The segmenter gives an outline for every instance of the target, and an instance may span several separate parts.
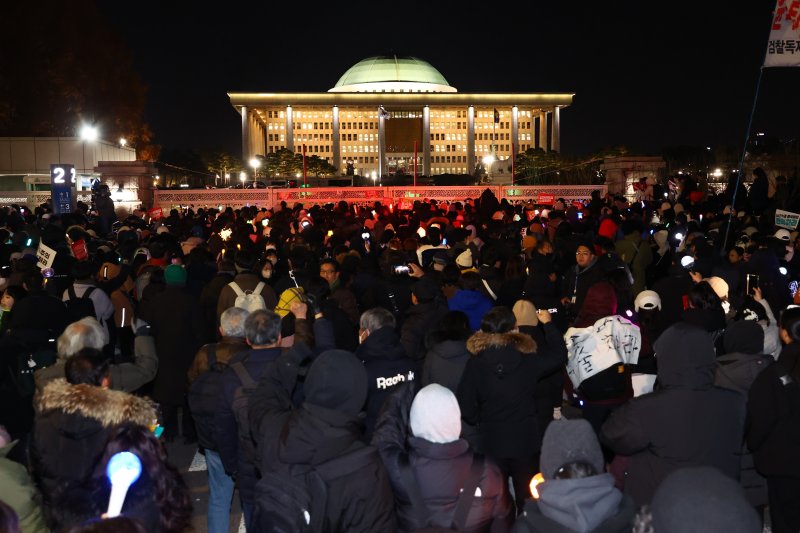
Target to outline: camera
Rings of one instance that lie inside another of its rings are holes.
[[[409,274],[410,272],[410,268],[406,265],[398,265],[394,267],[393,272],[396,274]]]

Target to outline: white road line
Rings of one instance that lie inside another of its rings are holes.
[[[207,467],[206,463],[205,456],[198,451],[195,454],[191,464],[188,469],[189,472],[207,471]]]

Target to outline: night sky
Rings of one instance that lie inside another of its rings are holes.
[[[153,141],[166,147],[184,149],[223,149],[240,154],[240,119],[230,104],[226,92],[323,92],[331,88],[351,65],[372,55],[416,56],[433,64],[459,92],[574,92],[573,105],[562,111],[562,153],[581,156],[609,146],[624,145],[638,153],[658,153],[667,145],[742,145],[769,32],[774,0],[750,0],[742,3],[680,0],[668,2],[352,2],[337,2],[317,12],[306,2],[263,2],[257,6],[215,1],[212,8],[199,8],[200,2],[175,2],[165,6],[153,1],[131,3],[101,2],[100,9],[132,49],[137,70],[149,88],[147,119],[156,136]],[[782,138],[800,137],[800,68],[765,68],[753,129]]]

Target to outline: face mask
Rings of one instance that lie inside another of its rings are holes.
[[[731,306],[729,302],[725,301],[721,302],[723,310],[725,314],[729,313]]]

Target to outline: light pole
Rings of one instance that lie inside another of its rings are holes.
[[[86,141],[93,142],[97,140],[99,133],[97,127],[88,124],[84,124],[81,128],[80,132],[80,136],[83,144],[82,148],[83,154],[83,161],[82,170],[84,174],[86,171],[86,164],[85,155]]]
[[[254,157],[250,159],[249,163],[250,165],[253,169],[253,173],[254,189],[255,187],[255,183],[257,179],[257,175],[258,169],[261,165],[260,159]]]
[[[487,180],[492,178],[490,173],[491,167],[495,160],[495,158],[493,154],[489,154],[484,157],[482,161],[483,161],[484,165],[486,168],[486,174]]]

